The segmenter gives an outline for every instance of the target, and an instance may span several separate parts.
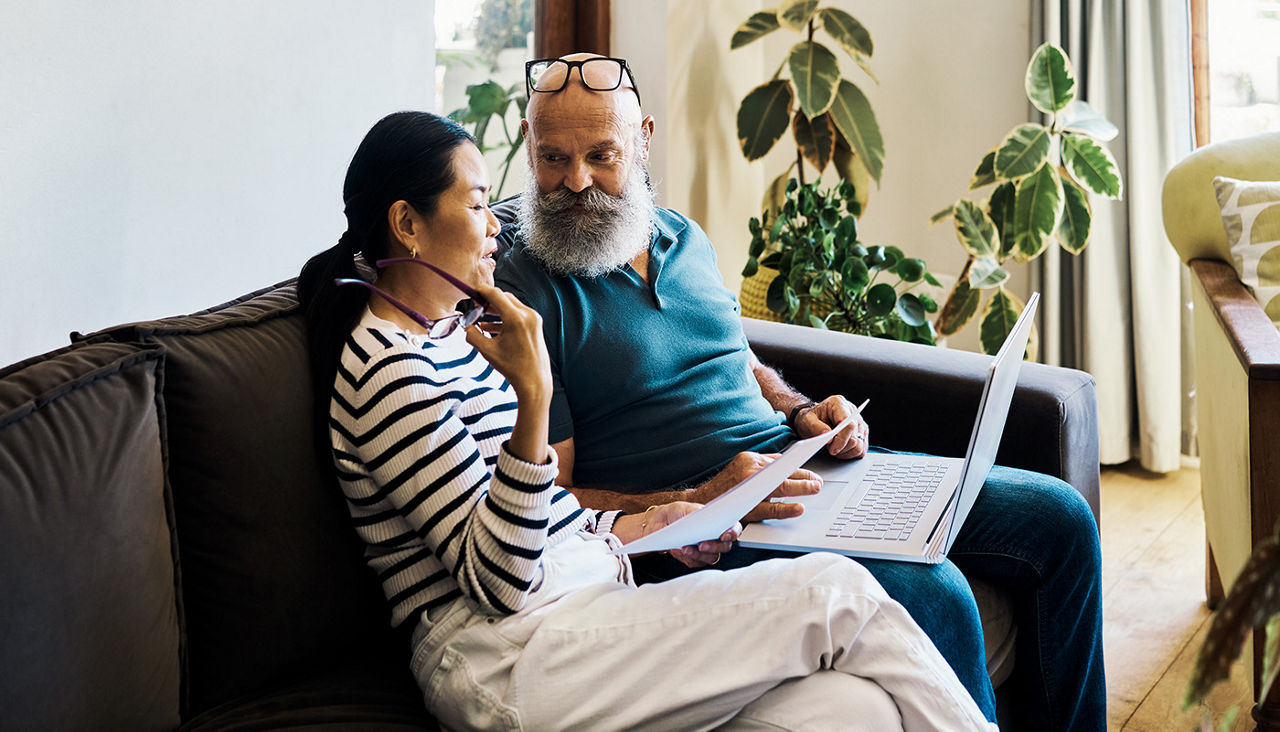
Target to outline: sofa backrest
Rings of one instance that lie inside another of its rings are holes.
[[[173,492],[186,625],[188,698],[184,718],[292,677],[371,653],[408,655],[392,639],[387,608],[376,579],[366,566],[342,496],[313,431],[312,391],[303,320],[292,284],[283,284],[192,315],[121,326],[106,333],[115,339],[159,344],[166,351],[165,405],[168,426],[169,474]]]
[[[164,351],[158,347],[94,341],[62,349],[0,370],[0,619],[0,660],[0,727],[15,729],[173,729],[179,722],[181,636],[170,516],[172,507],[165,479],[164,415],[159,395],[163,377]]]

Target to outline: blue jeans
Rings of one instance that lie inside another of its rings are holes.
[[[989,720],[995,721],[994,696],[986,670],[983,638],[976,605],[965,575],[982,578],[1011,594],[1018,637],[1014,672],[1007,683],[1012,685],[1013,717],[1019,729],[1106,730],[1101,620],[1101,563],[1098,530],[1087,502],[1065,482],[1042,474],[997,466],[992,470],[947,559],[939,565],[858,559],[911,615],[937,647]],[[638,581],[659,581],[689,570],[665,555],[633,559]],[[736,547],[715,568],[734,568],[788,553]]]

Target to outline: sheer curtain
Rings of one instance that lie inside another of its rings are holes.
[[[1031,278],[1045,300],[1042,338],[1045,362],[1088,370],[1098,381],[1101,463],[1114,465],[1136,457],[1145,469],[1165,473],[1180,468],[1180,454],[1194,451],[1194,392],[1191,386],[1189,284],[1185,271],[1164,234],[1161,215],[1161,186],[1167,169],[1193,149],[1189,18],[1186,0],[1032,0],[1032,49],[1046,40],[1061,45],[1073,62],[1078,80],[1077,94],[1117,125],[1121,134],[1107,145],[1118,161],[1125,186],[1123,201],[1114,202],[1092,197],[1093,221],[1090,245],[1078,258],[1057,249],[1038,259]]]

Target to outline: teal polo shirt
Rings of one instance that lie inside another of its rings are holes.
[[[503,231],[511,248],[497,266],[496,283],[542,314],[553,379],[549,439],[554,443],[573,437],[575,446],[574,483],[638,493],[695,484],[713,475],[740,451],[776,452],[793,438],[783,416],[764,399],[750,368],[750,355],[735,296],[723,286],[712,245],[698,224],[671,210],[659,209],[650,248],[649,281],[642,279],[630,265],[596,278],[552,275],[524,249],[517,232]]]

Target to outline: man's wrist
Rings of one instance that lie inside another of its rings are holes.
[[[796,422],[805,410],[811,409],[817,406],[817,403],[813,401],[806,401],[792,407],[788,415],[786,423],[793,431],[796,430]]]

